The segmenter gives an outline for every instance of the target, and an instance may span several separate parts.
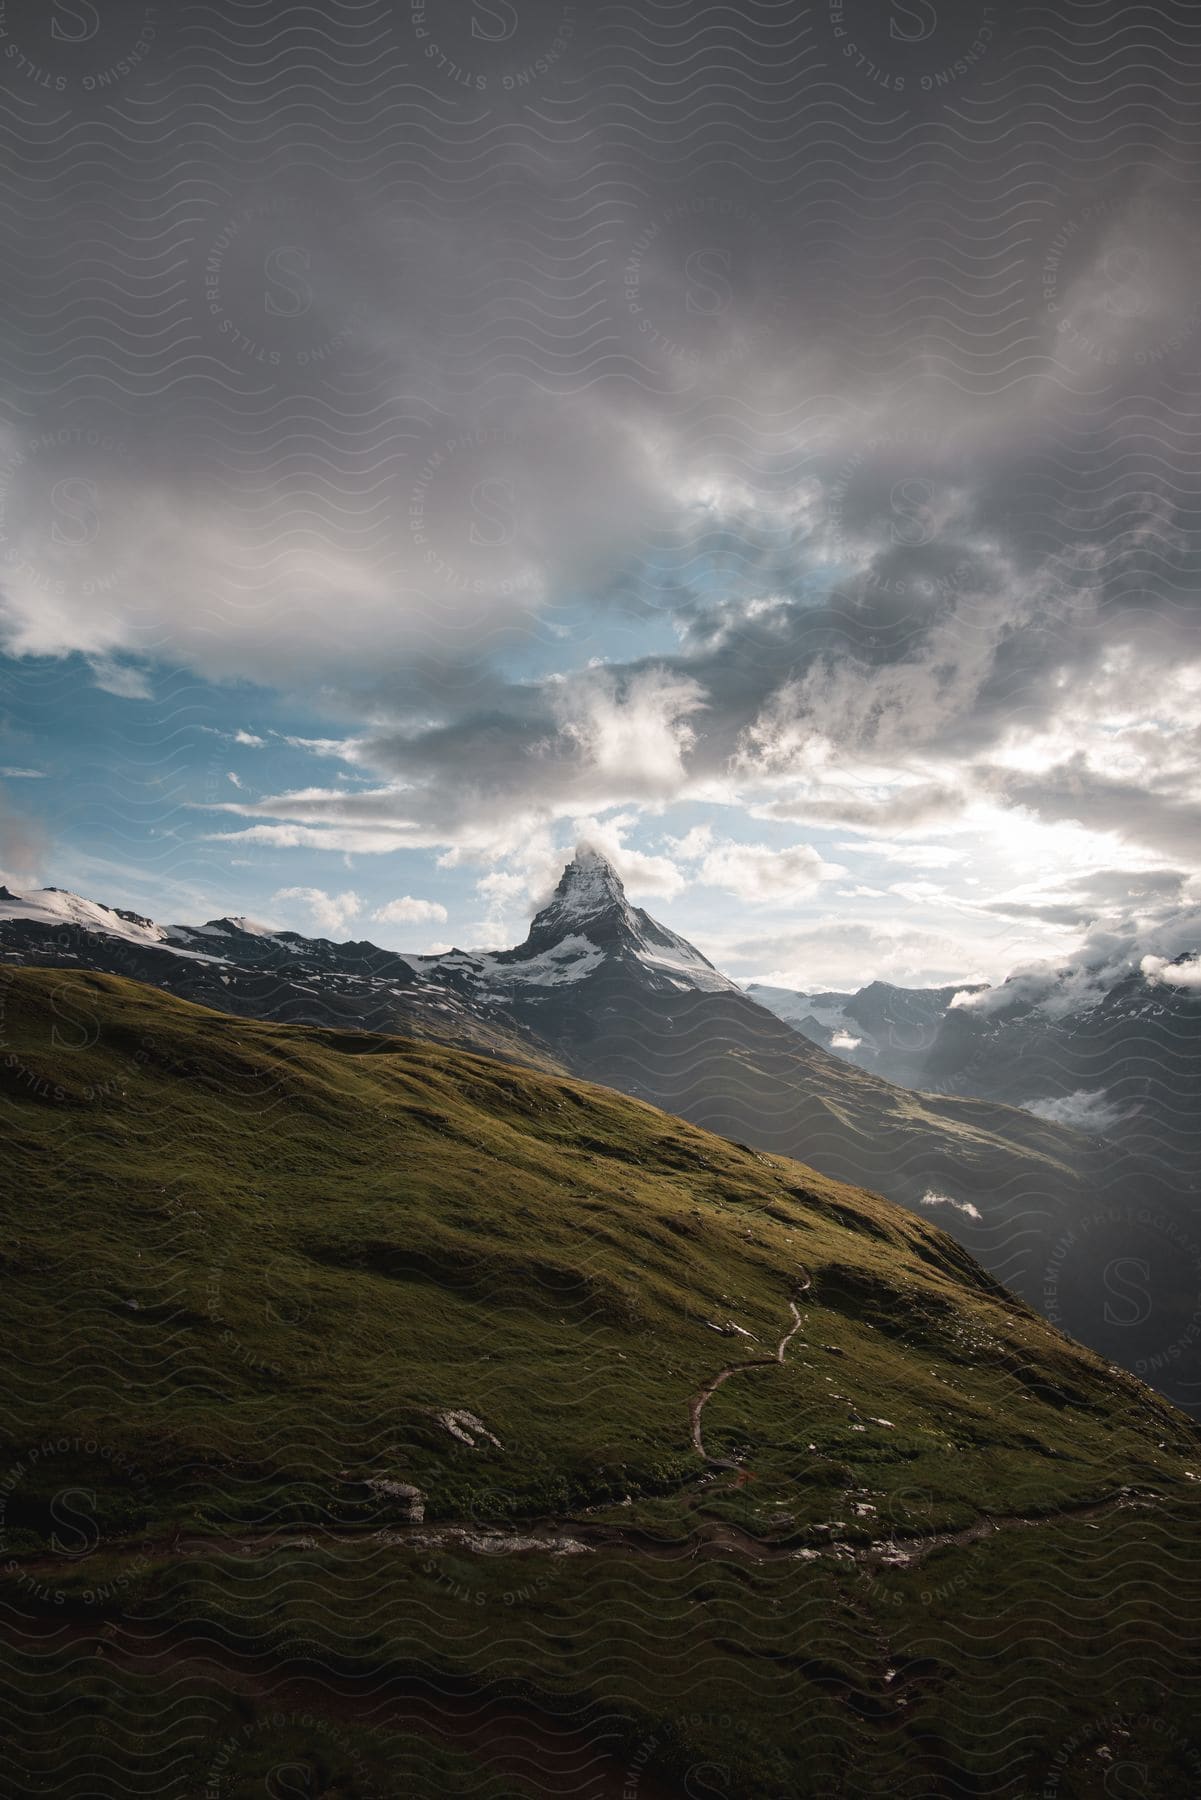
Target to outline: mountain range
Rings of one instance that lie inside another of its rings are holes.
[[[763,1152],[799,1158],[830,1177],[868,1188],[939,1222],[1013,1290],[1102,1354],[1153,1381],[1188,1409],[1201,1404],[1201,1256],[1195,1226],[1172,1169],[1143,1154],[991,1097],[903,1087],[812,1041],[810,1035],[724,975],[686,940],[629,902],[614,867],[595,850],[581,846],[520,946],[500,951],[402,955],[365,942],[333,943],[227,916],[201,925],[166,925],[51,888],[23,897],[0,891],[0,953],[6,961],[85,969],[130,977],[203,1005],[255,1019],[404,1034],[603,1084]],[[849,998],[841,1016],[890,1030],[898,991],[875,986]],[[912,1031],[933,1019],[940,999],[918,991],[906,1016]]]
[[[1029,977],[1016,976],[994,988],[955,986],[914,990],[875,981],[855,992],[802,992],[752,983],[747,993],[817,1044],[896,1083],[928,1091],[998,1100],[1123,1145],[1191,1194],[1201,1190],[1201,987],[1195,980],[1195,958],[1183,955],[1171,962],[1154,959],[1151,971],[1121,967],[1099,981],[1083,980],[1069,969],[1032,992]]]

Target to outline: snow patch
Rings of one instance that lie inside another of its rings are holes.
[[[604,959],[604,951],[584,936],[577,933],[564,938],[553,948],[522,962],[498,963],[494,956],[480,955],[478,960],[483,978],[501,985],[510,984],[562,985],[579,981],[592,972]]]
[[[668,956],[649,948],[636,950],[637,959],[649,969],[685,978],[675,984],[685,988],[711,992],[736,991],[736,984],[712,967],[682,939],[676,939],[675,954]]]

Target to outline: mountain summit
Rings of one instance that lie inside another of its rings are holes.
[[[638,934],[636,915],[626,899],[623,883],[612,864],[592,846],[581,843],[563,871],[551,899],[535,915],[524,943],[503,955],[512,959],[541,955],[574,935],[585,936],[595,947],[606,947]]]
[[[735,984],[722,975],[694,946],[628,902],[620,876],[604,854],[582,842],[565,868],[551,899],[535,916],[523,944],[486,959],[501,980],[547,978],[556,984],[594,972],[602,962],[637,964],[644,980],[656,987],[668,989],[734,990]]]
[[[590,916],[605,910],[624,907],[628,910],[623,883],[612,863],[596,848],[585,841],[577,845],[572,860],[565,865],[553,898],[541,912],[549,913],[557,907],[567,915]]]

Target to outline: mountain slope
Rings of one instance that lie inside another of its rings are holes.
[[[598,885],[591,853],[568,866],[554,899],[534,921],[525,949],[459,963],[465,993],[503,993],[507,1015],[546,1044],[562,1066],[766,1151],[799,1157],[833,1177],[876,1189],[916,1211],[927,1209],[1001,1279],[1103,1353],[1149,1377],[1190,1410],[1201,1406],[1201,1245],[1184,1196],[1168,1172],[1049,1119],[970,1095],[918,1092],[896,1086],[824,1050],[731,984],[691,978],[678,958],[671,979],[648,978],[645,944],[613,870]],[[571,979],[541,979],[555,957],[555,935],[570,954]],[[888,1013],[891,998],[866,989],[864,1003],[874,1022]],[[1118,1264],[1140,1284],[1119,1298],[1113,1294],[1111,1270]],[[504,969],[516,964],[521,976],[504,985]]]
[[[740,990],[683,939],[628,902],[617,874],[604,858],[586,848],[577,853],[522,945],[508,951],[402,957],[366,943],[338,945],[222,919],[202,927],[162,926],[51,891],[0,903],[0,946],[6,959],[92,967],[147,980],[185,998],[250,1017],[401,1032],[605,1084],[765,1151],[800,1158],[834,1178],[873,1188],[916,1212],[930,1211],[998,1277],[1094,1348],[1151,1380],[1189,1410],[1201,1409],[1201,1242],[1172,1172],[1146,1157],[1131,1159],[1059,1122],[974,1096],[901,1089],[821,1048]],[[1112,1270],[1120,1263],[1123,1294],[1114,1297]],[[66,914],[56,929],[41,915]]]
[[[610,1092],[399,1039],[229,1021],[113,977],[11,970],[4,979],[3,1111],[16,1191],[41,1200],[10,1215],[8,1305],[29,1359],[30,1394],[9,1393],[28,1419],[51,1368],[45,1430],[68,1397],[103,1436],[121,1427],[123,1369],[169,1384],[139,1428],[143,1455],[173,1484],[204,1454],[238,1440],[248,1463],[269,1462],[284,1393],[337,1384],[343,1436],[327,1448],[343,1463],[370,1455],[377,1380],[400,1361],[414,1393],[477,1413],[521,1453],[503,1464],[508,1488],[544,1505],[546,1466],[591,1500],[607,1492],[615,1474],[598,1447],[617,1453],[627,1486],[646,1490],[694,1472],[685,1401],[725,1346],[704,1320],[744,1327],[762,1347],[779,1339],[796,1298],[855,1354],[863,1410],[888,1410],[901,1434],[873,1454],[905,1465],[941,1454],[945,1429],[894,1387],[899,1368],[932,1400],[926,1376],[891,1340],[910,1331],[928,1354],[963,1361],[954,1346],[965,1329],[978,1339],[973,1379],[1025,1442],[1045,1412],[1047,1446],[1064,1444],[1064,1391],[1079,1409],[1080,1481],[1087,1491],[1108,1467],[1110,1419],[1089,1455],[1090,1409],[1120,1393],[1162,1433],[1171,1413],[1144,1388],[1114,1375],[1013,1301],[939,1229],[793,1162],[757,1155]],[[463,1501],[427,1424],[402,1451],[400,1397],[390,1389],[388,1437],[440,1512]],[[180,1393],[160,1350],[183,1344],[218,1392],[242,1380],[241,1407],[213,1407],[207,1381]],[[846,1408],[821,1405],[808,1425],[848,1452]],[[580,1347],[594,1360],[586,1415],[571,1421]],[[513,1368],[537,1358],[539,1393],[513,1390]],[[614,1370],[611,1346],[622,1343],[634,1367]],[[79,1358],[77,1389],[64,1362],[68,1345]],[[1005,1436],[1000,1423],[989,1430],[989,1459]]]
[[[804,1157],[840,1178],[888,1185],[891,1197],[917,1205],[933,1182],[958,1181],[968,1201],[1032,1179],[1040,1189],[1060,1181],[1085,1146],[1075,1135],[1002,1107],[912,1095],[824,1053],[717,972],[688,942],[629,905],[616,872],[599,854],[583,847],[565,870],[554,897],[534,919],[525,943],[514,950],[468,959],[456,953],[456,973],[469,993],[503,993],[505,1006],[517,1024],[537,1034],[572,1071],[650,1100],[727,1135],[745,1136],[758,1146]],[[426,959],[423,970],[447,969],[451,959]]]
[[[384,1719],[428,1737],[450,1727],[467,1771],[417,1759],[404,1791],[481,1793],[514,1735],[530,1746],[502,1793],[619,1794],[637,1768],[642,1795],[683,1795],[720,1756],[728,1794],[1039,1792],[1064,1748],[1080,1774],[1130,1684],[1129,1649],[1138,1645],[1143,1738],[1166,1784],[1185,1753],[1195,1612],[1197,1432],[1145,1387],[1070,1342],[1001,1290],[951,1239],[918,1218],[783,1159],[754,1154],[610,1092],[420,1043],[227,1019],[123,980],[78,972],[11,970],[4,973],[5,1278],[0,1297],[12,1359],[2,1405],[5,1667],[62,1715],[54,1743],[20,1733],[8,1756],[28,1794],[78,1759],[90,1794],[141,1791],[115,1753],[125,1733],[156,1794],[199,1793],[224,1743],[230,1770],[319,1763],[326,1792],[367,1799]],[[316,1673],[306,1688],[253,1684],[263,1669]],[[1048,1630],[1046,1596],[1074,1629]]]

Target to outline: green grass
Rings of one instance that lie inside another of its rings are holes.
[[[881,1199],[714,1137],[613,1092],[422,1043],[228,1019],[112,977],[41,970],[0,970],[0,1099],[7,1163],[0,1299],[10,1357],[0,1424],[1,1599],[18,1623],[10,1650],[42,1676],[51,1665],[22,1636],[36,1619],[141,1623],[327,1673],[331,1712],[374,1757],[376,1720],[347,1711],[346,1685],[366,1676],[456,1682],[578,1722],[619,1760],[658,1733],[645,1793],[723,1756],[728,1793],[858,1793],[851,1766],[865,1756],[888,1791],[920,1769],[923,1792],[1015,1793],[1065,1730],[1156,1689],[1195,1631],[1197,1430],[1146,1388],[1067,1340],[1002,1291],[949,1237]],[[371,1541],[404,1510],[367,1484],[375,1477],[420,1487],[428,1524],[557,1521],[647,1534],[661,1554],[637,1554],[626,1537],[586,1557],[493,1557],[442,1544],[424,1554]],[[171,1675],[115,1666],[103,1676],[119,1690],[72,1714],[83,1793],[108,1793],[104,1733],[141,1732],[148,1777],[168,1781],[159,1696],[208,1692],[183,1652]],[[875,1570],[827,1547],[969,1527],[984,1515],[1049,1515],[1046,1523],[939,1550],[907,1569]],[[727,1380],[704,1409],[705,1444],[744,1472],[708,1471],[689,1443],[688,1399],[724,1365],[773,1351],[806,1275],[802,1327],[782,1363]],[[489,1751],[448,1747],[440,1792],[525,1793],[516,1775],[489,1789]],[[216,1700],[167,1738],[195,1761],[219,1742],[233,1675],[224,1667]],[[808,1558],[693,1555],[698,1538],[725,1525]],[[99,1680],[92,1650],[68,1642],[47,1678],[58,1696]],[[226,1553],[224,1538],[289,1529],[316,1535],[318,1549]],[[311,1793],[386,1794],[341,1750]],[[459,1443],[441,1420],[455,1409],[474,1414],[498,1442]],[[898,1705],[885,1671],[900,1659],[916,1666],[913,1706]],[[1071,1513],[1126,1486],[1147,1498],[1137,1510]],[[210,1534],[212,1552],[184,1560],[167,1553],[173,1532]],[[270,1737],[270,1696],[255,1690],[238,1701]],[[258,1736],[245,1752],[247,1791],[262,1791]],[[717,1335],[705,1321],[734,1321],[755,1339]],[[1171,1707],[1188,1705],[1189,1682],[1177,1674]],[[122,1738],[124,1776],[143,1766]],[[30,1771],[46,1747],[22,1740]]]

